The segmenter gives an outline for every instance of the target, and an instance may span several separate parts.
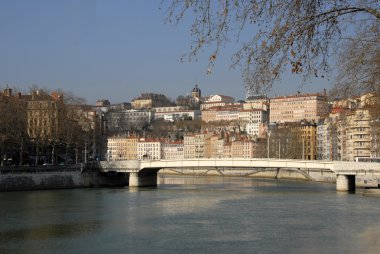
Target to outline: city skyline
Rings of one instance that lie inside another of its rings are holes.
[[[31,2],[18,0],[0,3],[0,30],[3,38],[0,49],[0,87],[10,86],[19,88],[24,92],[34,85],[54,90],[60,88],[85,98],[87,103],[94,104],[97,99],[108,99],[113,103],[129,101],[144,92],[162,93],[175,100],[177,96],[188,94],[197,82],[204,95],[219,94],[229,95],[237,99],[245,99],[246,92],[239,69],[230,69],[231,58],[238,45],[233,42],[225,47],[216,62],[211,75],[207,75],[208,57],[212,52],[204,52],[198,56],[197,61],[181,61],[181,56],[189,51],[191,39],[188,24],[182,23],[176,26],[165,24],[165,11],[160,9],[160,1],[114,1],[105,3],[100,1],[77,1],[53,2],[41,0]],[[269,96],[280,94],[288,95],[300,90],[305,93],[316,92],[331,88],[332,80],[323,79],[313,80],[302,87],[302,80],[296,75],[285,73],[282,80],[275,85]]]

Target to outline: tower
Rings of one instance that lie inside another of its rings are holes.
[[[192,90],[192,94],[191,92],[192,97],[200,98],[201,96],[201,90],[199,89],[197,83],[193,89]]]

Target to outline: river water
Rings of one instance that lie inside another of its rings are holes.
[[[208,177],[174,176],[162,175],[157,188],[106,188],[0,193],[0,253],[68,253],[72,254],[89,253],[257,253],[380,253],[380,199],[363,196],[359,190],[356,194],[336,193],[334,184],[312,183],[308,182],[229,177]]]

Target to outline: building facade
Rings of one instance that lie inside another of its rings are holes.
[[[328,104],[326,95],[318,94],[296,94],[298,95],[286,96],[282,96],[270,99],[270,123],[278,122],[276,123],[291,122],[299,122],[303,120],[312,121],[317,121],[328,114]]]

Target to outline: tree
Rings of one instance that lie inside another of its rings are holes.
[[[343,45],[340,50],[339,57],[339,72],[336,85],[332,91],[332,94],[336,97],[345,97],[358,96],[367,93],[375,93],[379,94],[380,90],[380,28],[378,24],[368,24],[365,21],[361,22],[363,29],[357,32],[357,36],[353,37],[349,37],[345,39]]]
[[[194,12],[194,20],[191,27],[191,33],[193,40],[189,53],[185,55],[191,60],[204,48],[211,47],[213,51],[208,59],[211,69],[222,48],[236,35],[239,41],[248,34],[248,38],[243,43],[240,49],[233,55],[232,67],[242,66],[243,78],[247,89],[257,93],[266,91],[271,88],[274,81],[280,78],[281,74],[290,67],[293,73],[300,74],[305,78],[317,76],[323,77],[329,72],[331,63],[329,57],[333,50],[340,47],[343,41],[341,39],[348,35],[354,38],[363,37],[363,42],[378,32],[380,17],[380,6],[379,1],[363,0],[328,0],[324,1],[308,0],[220,0],[216,1],[204,0],[172,0],[164,2],[164,7],[167,11],[167,21],[178,24],[190,11]],[[372,62],[362,61],[366,66]],[[378,55],[372,57],[378,60]],[[369,72],[378,71],[370,69]]]

